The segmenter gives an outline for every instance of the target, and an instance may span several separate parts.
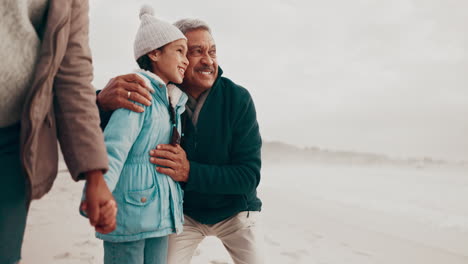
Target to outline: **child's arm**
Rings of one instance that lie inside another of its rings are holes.
[[[118,181],[124,164],[127,158],[129,152],[140,132],[143,126],[146,117],[148,112],[140,113],[133,112],[125,109],[119,109],[114,111],[104,132],[104,136],[109,160],[109,169],[104,176],[107,186],[112,193]],[[86,199],[86,192],[87,184],[85,184],[82,195],[79,211],[82,216],[87,217],[87,210],[85,201]]]
[[[105,130],[104,135],[109,161],[109,170],[104,176],[107,184],[111,192],[114,190],[118,181],[124,164],[127,158],[128,154],[139,134],[143,126],[145,118],[149,113],[146,111],[142,113],[138,113],[125,109],[118,109],[113,113]]]

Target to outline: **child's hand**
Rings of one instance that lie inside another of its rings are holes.
[[[99,223],[95,226],[95,230],[100,233],[105,234],[112,232],[116,227],[116,222],[117,206],[115,201],[114,200],[110,200],[100,207]],[[86,201],[82,201],[80,205],[80,212],[85,216],[87,216],[87,205]]]
[[[101,213],[101,208],[106,208],[106,204],[112,200],[113,206],[117,207],[113,196],[108,188],[103,176],[102,171],[96,170],[94,171],[90,171],[86,173],[86,180],[87,180],[85,193],[86,192],[85,198],[86,202],[86,214],[88,217],[91,225],[95,227],[96,231],[101,232],[105,234],[111,232],[115,229],[115,214],[109,214],[106,209],[105,213]],[[108,217],[114,215],[113,219],[108,219]]]
[[[116,228],[116,224],[117,206],[115,201],[114,200],[110,200],[104,204],[100,209],[100,219],[99,223],[95,226],[96,231],[100,233],[105,234],[112,232]]]
[[[87,218],[88,218],[87,211],[87,205],[86,200],[82,200],[84,201],[81,201],[79,208],[79,211],[81,215]]]

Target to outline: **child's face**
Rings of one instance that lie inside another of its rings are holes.
[[[186,56],[187,50],[187,41],[184,39],[180,39],[165,45],[162,50],[158,50],[152,51],[149,55],[153,62],[153,72],[157,75],[166,83],[171,82],[177,84],[182,83],[184,76],[186,70],[189,62]]]

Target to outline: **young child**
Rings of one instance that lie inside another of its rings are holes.
[[[187,40],[180,30],[168,23],[154,18],[152,7],[142,6],[140,13],[141,24],[137,33],[134,45],[135,58],[141,69],[137,73],[147,84],[152,95],[152,101],[142,114],[120,108],[114,112],[104,132],[105,140],[111,168],[105,175],[106,184],[113,193],[118,206],[116,230],[108,234],[95,233],[97,237],[104,240],[104,263],[141,264],[166,263],[168,234],[181,233],[184,219],[182,210],[183,192],[179,184],[166,175],[157,172],[155,166],[149,162],[149,152],[159,144],[178,144],[180,140],[180,115],[185,109],[186,95],[171,82],[178,84],[182,82],[188,63],[186,56],[187,48]]]

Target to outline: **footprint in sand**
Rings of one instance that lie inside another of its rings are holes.
[[[98,244],[89,240],[86,240],[86,241],[75,243],[74,245],[78,247],[93,247],[98,246]]]
[[[353,254],[354,253],[358,255],[369,257],[373,256],[372,255],[368,253],[360,251],[353,250]]]
[[[316,238],[323,238],[323,236],[319,234],[315,233],[318,230],[316,229],[308,229],[304,231],[306,232],[304,233],[308,233],[306,234],[311,235]]]
[[[275,241],[269,237],[267,236],[265,236],[265,239],[264,239],[267,244],[273,246],[280,246],[280,243]]]
[[[55,261],[56,260],[71,259],[77,259],[81,261],[85,261],[89,263],[92,263],[92,260],[94,260],[94,256],[93,256],[88,253],[84,252],[80,252],[79,255],[80,256],[75,256],[69,252],[67,252],[54,256]]]
[[[30,224],[32,225],[30,226],[37,226],[44,227],[42,226],[52,225],[53,223],[49,221],[39,221],[35,223]]]
[[[75,259],[79,259],[81,261],[85,261],[89,263],[93,263],[91,262],[96,258],[88,253],[84,252],[80,252],[80,256]]]
[[[296,262],[298,262],[303,256],[307,256],[310,255],[308,250],[302,249],[301,250],[297,250],[293,252],[292,251],[288,252],[281,252],[280,254],[291,258]]]
[[[65,252],[65,253],[54,256],[54,259],[67,259],[71,257],[71,253],[69,252]]]
[[[212,260],[211,259],[210,264],[230,264],[228,262],[220,261],[216,260]]]
[[[194,253],[193,256],[199,256],[201,254],[201,250],[197,248]]]
[[[317,239],[322,239],[323,237],[323,236],[318,234],[312,233],[312,236],[316,238]]]
[[[353,250],[351,251],[355,254],[368,257],[372,256],[371,254],[364,252],[352,249],[350,245],[344,242],[342,242],[339,244],[343,247],[349,248]]]
[[[317,234],[313,234],[312,232],[311,237],[307,237],[306,240],[311,244],[317,242],[317,241],[322,239],[324,237],[322,236]]]
[[[280,254],[288,257],[293,259],[296,263],[301,257],[299,255],[294,252],[281,252]]]
[[[339,244],[344,247],[349,247],[349,244],[342,242]]]

